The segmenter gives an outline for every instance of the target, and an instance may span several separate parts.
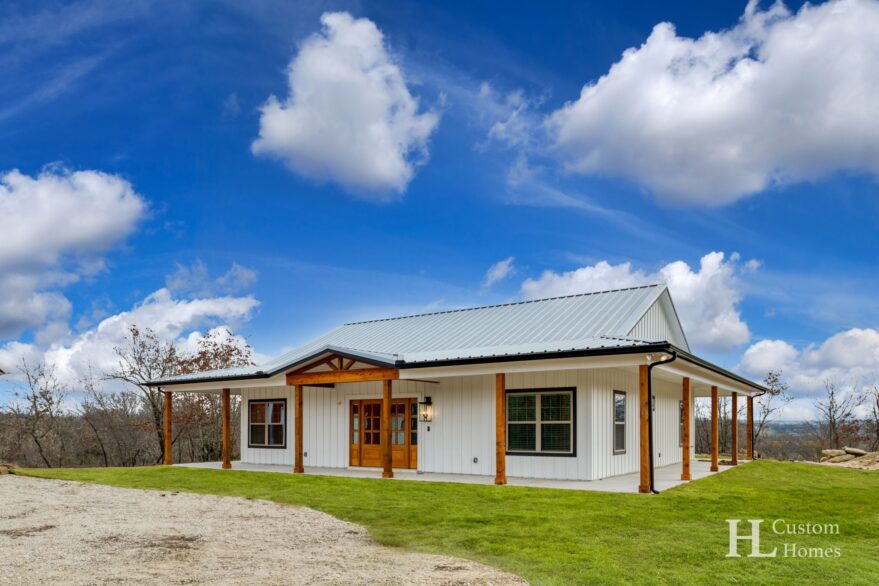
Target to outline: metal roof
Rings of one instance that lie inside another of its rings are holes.
[[[667,289],[664,283],[630,288],[376,320],[346,324],[314,340],[263,365],[189,374],[152,381],[156,384],[264,376],[270,376],[329,352],[344,353],[371,362],[404,368],[427,363],[472,358],[492,358],[606,348],[636,347],[660,340],[636,340],[627,336],[638,321]]]

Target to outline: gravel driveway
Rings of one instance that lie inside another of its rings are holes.
[[[0,477],[0,583],[18,584],[457,584],[525,584],[522,579],[476,563],[455,558],[403,552],[376,544],[364,528],[310,509],[236,498],[126,489],[8,475]]]

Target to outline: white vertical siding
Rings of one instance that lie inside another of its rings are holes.
[[[688,349],[686,341],[676,322],[676,318],[671,308],[671,303],[666,301],[663,296],[658,299],[648,310],[637,323],[628,335],[636,339],[652,341],[668,341],[681,348]]]
[[[507,456],[507,475],[515,477],[589,480],[636,472],[639,466],[638,377],[636,368],[617,368],[507,374],[507,389],[574,388],[576,405],[575,456]],[[446,377],[437,384],[411,381],[394,381],[394,397],[432,398],[434,409],[433,422],[418,424],[418,470],[428,472],[493,476],[495,472],[495,378],[490,376]],[[354,399],[381,398],[381,382],[337,384],[334,389],[305,387],[303,399],[303,452],[306,466],[343,468],[349,466],[349,400]],[[292,387],[241,389],[243,403],[241,432],[242,462],[293,466],[294,408]],[[247,400],[287,398],[287,449],[265,449],[247,448]],[[681,386],[654,380],[656,407],[654,423],[656,466],[681,461],[678,431],[678,404]],[[613,454],[613,390],[627,392],[626,453],[618,455]]]
[[[639,469],[639,449],[638,374],[635,368],[628,369],[597,369],[592,372],[593,431],[592,438],[592,454],[593,462],[591,479],[599,479],[634,472]],[[626,393],[626,452],[621,454],[614,454],[613,436],[614,414],[613,391],[622,391]]]
[[[257,464],[272,464],[293,466],[294,462],[293,455],[293,446],[294,404],[292,387],[261,387],[240,389],[242,405],[241,411],[240,440],[242,462]],[[248,401],[255,399],[287,399],[287,412],[286,445],[285,449],[277,448],[248,448],[248,442],[249,427],[248,422]]]

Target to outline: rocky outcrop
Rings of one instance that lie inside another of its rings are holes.
[[[874,470],[879,471],[879,452],[867,452],[860,449],[847,447],[843,450],[823,450],[821,461],[824,464],[833,465],[841,467],[854,468],[864,470]]]

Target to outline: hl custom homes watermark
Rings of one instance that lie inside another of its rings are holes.
[[[750,551],[745,557],[758,558],[770,558],[779,557],[792,558],[838,558],[842,555],[840,547],[834,546],[818,547],[801,545],[794,541],[786,541],[781,544],[781,553],[778,544],[770,550],[761,549],[761,527],[764,523],[764,519],[751,519],[747,520],[750,525],[750,534],[740,534],[740,519],[728,519],[729,531],[729,550],[726,557],[742,557],[739,553],[739,542],[750,542]],[[790,523],[783,519],[775,519],[769,527],[773,535],[782,536],[786,539],[792,539],[796,536],[809,535],[824,535],[831,536],[840,534],[838,524],[832,523]],[[746,531],[746,526],[741,529]]]

